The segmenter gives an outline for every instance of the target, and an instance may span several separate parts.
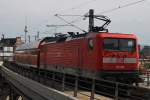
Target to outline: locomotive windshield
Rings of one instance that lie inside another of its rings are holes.
[[[123,39],[109,38],[105,38],[104,41],[104,50],[113,51],[127,51],[131,52],[135,50],[135,40],[133,39]]]

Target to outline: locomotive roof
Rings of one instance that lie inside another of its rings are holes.
[[[16,50],[22,50],[35,49],[39,48],[39,45],[44,42],[46,43],[49,42],[61,40],[63,39],[59,37],[60,38],[56,37],[46,37],[40,40],[28,43],[24,44],[21,45],[16,48]],[[129,38],[136,39],[136,36],[133,34],[129,34],[115,33],[102,33],[102,32],[97,34],[93,33],[91,34],[90,32],[89,37],[94,37],[92,36],[96,37],[95,36],[97,37],[104,38]]]
[[[137,38],[134,34],[130,34],[120,33],[100,33],[96,35],[96,37],[107,38],[129,38],[136,39]]]

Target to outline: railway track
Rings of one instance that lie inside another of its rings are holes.
[[[7,62],[7,63],[4,64],[4,66],[12,70],[17,73],[34,80],[39,82],[43,84],[51,87],[61,91],[73,91],[73,96],[77,97],[80,94],[84,95],[91,99],[92,100],[100,100],[97,95],[101,95],[106,96],[113,99],[118,100],[150,100],[150,89],[139,87],[121,83],[104,80],[103,79],[99,80],[91,79],[87,79],[77,76],[68,75],[63,73],[53,72],[52,72],[41,70],[40,71],[36,69],[26,68],[22,67],[12,63],[11,64]],[[82,91],[86,91],[86,93],[84,92],[80,92]]]

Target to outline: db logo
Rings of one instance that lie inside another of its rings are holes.
[[[123,63],[124,61],[124,59],[122,58],[117,58],[117,63]]]

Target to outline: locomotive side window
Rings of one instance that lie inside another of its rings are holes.
[[[127,51],[131,52],[135,50],[135,40],[131,39],[117,39],[109,38],[105,38],[104,41],[104,45],[103,43],[104,50],[109,50],[109,51],[113,50],[122,51]]]
[[[88,48],[92,50],[94,46],[93,41],[94,40],[90,39],[88,41]]]

